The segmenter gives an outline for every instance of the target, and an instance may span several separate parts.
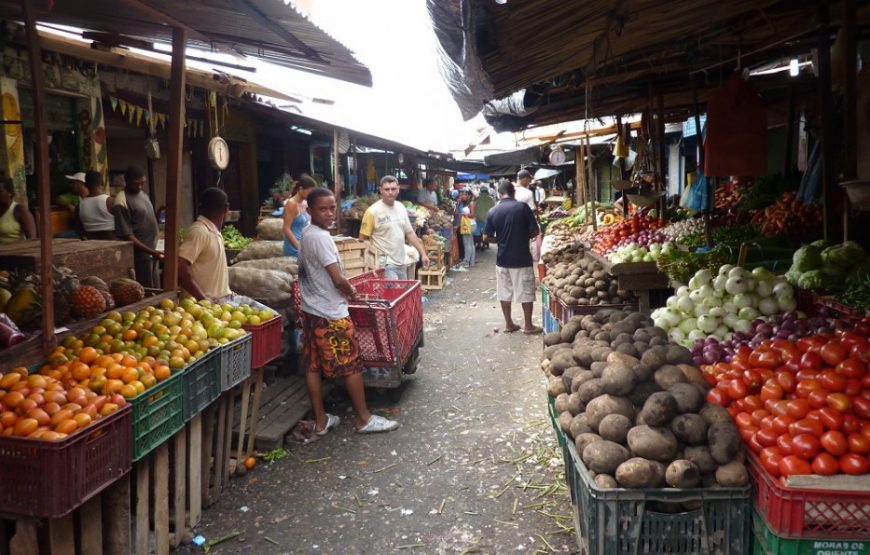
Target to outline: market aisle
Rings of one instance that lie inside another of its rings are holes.
[[[292,454],[271,464],[261,461],[250,475],[233,480],[216,505],[206,511],[197,532],[212,540],[237,530],[243,534],[210,550],[214,553],[300,554],[473,553],[501,553],[568,552],[575,547],[574,536],[559,526],[572,527],[570,502],[564,486],[555,491],[553,484],[563,484],[561,461],[546,412],[546,393],[539,368],[540,336],[493,333],[503,325],[495,297],[494,249],[478,253],[478,266],[468,273],[451,273],[454,282],[442,292],[431,295],[426,310],[425,346],[417,374],[410,379],[397,406],[377,396],[369,401],[378,412],[392,415],[403,424],[397,432],[375,436],[354,435],[349,405],[342,395],[327,406],[344,418],[338,430],[312,444],[287,448]],[[536,322],[540,319],[540,305],[535,303]]]

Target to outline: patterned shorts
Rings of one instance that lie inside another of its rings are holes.
[[[303,312],[303,355],[308,371],[322,374],[326,378],[346,377],[363,371],[363,366],[359,356],[359,346],[354,334],[354,327],[351,319],[347,317],[337,320],[330,320]]]

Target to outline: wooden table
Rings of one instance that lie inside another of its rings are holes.
[[[68,267],[80,277],[96,276],[107,282],[124,277],[130,277],[130,271],[133,267],[133,243],[126,241],[105,241],[69,239],[52,239],[53,264]],[[20,268],[30,271],[38,271],[40,260],[40,241],[35,239],[0,245],[0,269],[10,270]]]
[[[654,262],[625,263],[613,264],[603,256],[597,254],[586,248],[585,255],[596,261],[609,273],[616,278],[620,290],[636,292],[639,300],[639,311],[645,314],[649,314],[650,308],[649,291],[653,289],[662,289],[670,286],[670,280],[666,275],[660,272]]]

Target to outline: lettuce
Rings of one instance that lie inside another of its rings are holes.
[[[822,249],[811,245],[805,245],[798,249],[793,256],[793,263],[791,269],[800,272],[805,272],[817,269],[822,266]]]

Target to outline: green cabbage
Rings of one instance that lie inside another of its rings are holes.
[[[821,289],[825,287],[825,275],[819,270],[812,270],[802,274],[798,281],[798,287],[805,289]]]
[[[866,255],[865,251],[860,245],[853,241],[847,241],[839,245],[828,247],[821,252],[822,261],[825,266],[842,268],[844,273],[850,268],[862,261]]]
[[[793,256],[793,263],[791,269],[800,272],[805,272],[817,269],[822,266],[822,249],[811,245],[805,245],[798,249]]]
[[[801,276],[801,272],[791,269],[785,273],[785,277],[790,284],[797,286],[798,283]]]
[[[810,243],[810,246],[816,247],[822,249],[824,249],[831,245],[824,239],[820,239]]]

